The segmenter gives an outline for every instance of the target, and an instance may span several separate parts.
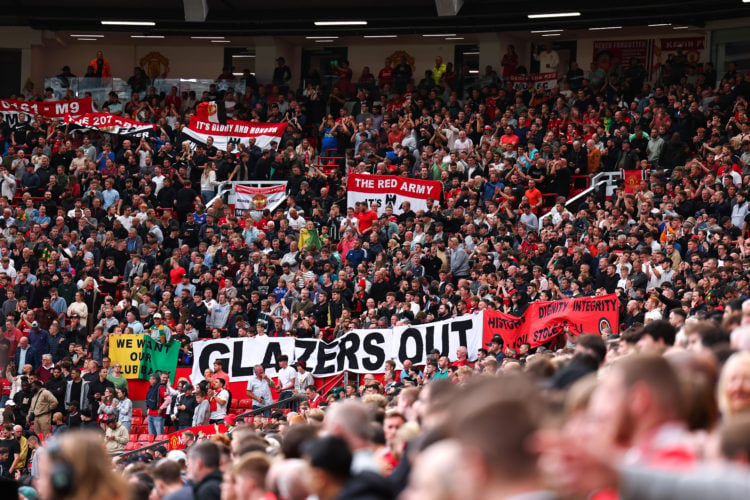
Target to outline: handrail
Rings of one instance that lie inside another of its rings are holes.
[[[622,178],[622,173],[618,171],[614,171],[612,172],[601,172],[595,175],[591,180],[589,187],[569,199],[565,203],[565,207],[568,207],[597,189],[603,185],[608,185],[613,179]],[[543,220],[551,215],[551,211],[550,211],[539,217],[540,228],[541,228]]]
[[[122,457],[131,455],[142,451],[148,449],[169,443],[169,438],[164,440],[156,441],[148,444],[148,445],[133,450],[129,450],[119,453],[112,455],[118,457]]]

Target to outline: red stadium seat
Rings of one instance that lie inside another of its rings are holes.
[[[159,434],[161,435],[157,435],[154,440],[156,441],[160,441],[168,439],[168,435],[166,434]]]
[[[133,427],[142,425],[143,421],[143,417],[137,416],[139,417],[134,416],[133,418],[132,416],[131,428]]]
[[[139,416],[137,417],[142,417],[144,416],[144,412],[143,409],[139,408],[134,408],[132,411],[133,418],[134,417]]]
[[[137,442],[139,437],[137,434],[130,434],[129,437],[129,441],[132,442]]]
[[[242,399],[244,400],[240,400],[239,405],[240,408],[252,408],[253,404],[253,400],[251,399]]]
[[[125,449],[126,451],[130,451],[134,450],[138,448],[138,443],[136,442],[130,442],[126,444]]]
[[[138,442],[149,442],[149,443],[154,441],[154,436],[150,434],[140,434],[138,438]]]

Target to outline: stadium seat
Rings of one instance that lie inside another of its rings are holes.
[[[126,451],[130,451],[134,450],[138,448],[138,444],[139,443],[135,442],[130,441],[132,442],[127,443],[125,447],[125,448]]]
[[[129,437],[129,441],[132,442],[137,442],[139,437],[137,434],[130,434]]]
[[[240,400],[239,405],[240,408],[252,408],[253,404],[253,400],[251,399],[242,399],[244,400]]]
[[[149,442],[149,443],[154,441],[154,436],[150,434],[140,434],[138,438],[138,442]]]
[[[168,435],[166,434],[159,434],[161,435],[157,435],[154,440],[156,441],[160,441],[168,439]]]
[[[137,417],[142,417],[144,416],[144,412],[143,409],[139,408],[133,408],[132,413],[133,417],[139,416]]]
[[[133,418],[132,416],[131,428],[133,427],[142,425],[143,421],[143,418],[139,416],[138,417],[134,416]]]

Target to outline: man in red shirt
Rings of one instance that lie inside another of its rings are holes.
[[[394,84],[393,73],[392,62],[390,58],[385,58],[385,66],[379,71],[378,76],[378,81],[377,83],[380,88],[382,88],[387,84],[391,86]]]
[[[9,316],[6,320],[5,323],[6,328],[3,334],[4,339],[8,341],[9,343],[8,357],[11,359],[15,356],[16,349],[19,341],[24,335],[20,329],[16,328],[12,317]]]
[[[310,385],[305,388],[305,393],[308,399],[308,402],[311,410],[319,407],[322,402],[323,404],[323,399],[318,392],[316,387],[314,385]]]
[[[360,234],[367,234],[371,229],[373,224],[378,218],[377,212],[378,204],[374,202],[368,210],[366,203],[358,204],[360,211],[354,215],[359,221],[358,226]]]
[[[394,147],[395,144],[398,143],[400,144],[404,138],[404,132],[399,127],[397,123],[393,123],[388,134],[388,143],[390,147]]]
[[[456,352],[457,360],[452,363],[451,362],[451,366],[459,367],[464,366],[472,366],[472,363],[468,359],[468,352],[466,346],[459,346]]]
[[[149,434],[156,436],[164,433],[164,420],[165,412],[161,407],[167,395],[167,391],[166,386],[160,383],[159,377],[156,373],[152,373],[149,378],[150,387],[147,392],[146,400],[147,412],[147,419]]]
[[[542,194],[540,190],[536,186],[536,181],[533,179],[529,179],[528,184],[528,188],[524,193],[533,212],[536,214],[542,205]]]

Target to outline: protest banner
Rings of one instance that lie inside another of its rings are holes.
[[[73,126],[79,130],[93,130],[108,134],[140,137],[149,135],[155,128],[154,124],[144,123],[107,113],[90,113],[82,115],[65,114],[64,122]]]
[[[148,379],[152,373],[159,372],[167,372],[170,376],[170,383],[174,383],[176,369],[181,343],[176,340],[163,344],[154,340],[149,335],[143,335],[144,342],[143,347],[139,378],[144,379]]]
[[[84,114],[93,112],[92,99],[88,98],[60,101],[47,101],[43,102],[31,101],[25,101],[6,99],[0,99],[0,112],[19,112],[31,115],[40,115],[49,118],[62,118],[67,114]]]
[[[373,202],[378,204],[378,215],[383,214],[387,206],[391,206],[395,215],[403,213],[402,204],[409,201],[411,210],[415,212],[422,210],[428,211],[427,199],[432,199],[435,203],[439,203],[442,187],[440,182],[386,175],[352,174],[347,177],[347,203],[351,208],[357,202],[365,202],[369,208]]]
[[[543,345],[568,330],[576,335],[591,333],[601,335],[618,332],[619,322],[619,299],[613,294],[597,297],[584,297],[547,302],[533,302],[522,316],[518,317],[497,311],[484,311],[484,339],[485,343],[498,334],[503,338],[505,346],[515,349],[528,342],[532,348]]]
[[[123,334],[109,336],[109,350],[108,354],[112,365],[120,363],[122,370],[122,376],[127,379],[138,379],[140,370],[144,341],[144,335],[140,334]]]
[[[246,211],[251,211],[253,217],[257,220],[261,218],[263,210],[268,209],[272,212],[286,200],[286,188],[287,182],[283,181],[271,186],[256,187],[239,184],[233,184],[232,189],[229,194],[228,203],[233,209],[236,217],[243,217]]]
[[[649,52],[651,48],[652,41],[643,39],[641,40],[616,40],[596,41],[593,43],[594,57],[594,61],[597,67],[607,74],[614,65],[622,66],[628,69],[632,58],[637,59],[646,69],[648,65]]]
[[[546,73],[516,74],[510,76],[509,78],[512,83],[514,90],[524,90],[531,89],[536,90],[540,89],[548,90],[558,86],[558,72],[548,72]]]
[[[251,137],[255,139],[255,145],[261,149],[269,149],[272,141],[280,144],[288,123],[267,123],[230,120],[225,124],[200,120],[193,116],[188,127],[182,130],[192,141],[205,145],[209,137],[213,138],[213,146],[222,151],[227,151],[228,145],[233,144],[236,151],[239,144],[249,145]]]
[[[424,365],[431,350],[436,349],[453,361],[457,359],[456,352],[459,346],[467,347],[470,359],[475,359],[477,350],[482,346],[482,314],[474,314],[422,325],[406,326],[389,329],[354,330],[329,343],[316,339],[296,339],[292,337],[257,337],[238,339],[220,339],[195,342],[193,346],[194,359],[191,380],[194,384],[203,380],[203,374],[217,359],[223,362],[232,382],[249,380],[253,373],[255,365],[262,365],[270,377],[275,377],[279,357],[286,354],[290,363],[302,361],[314,377],[326,377],[347,371],[357,373],[384,373],[386,360],[393,359],[399,368],[407,358],[415,365]]]

